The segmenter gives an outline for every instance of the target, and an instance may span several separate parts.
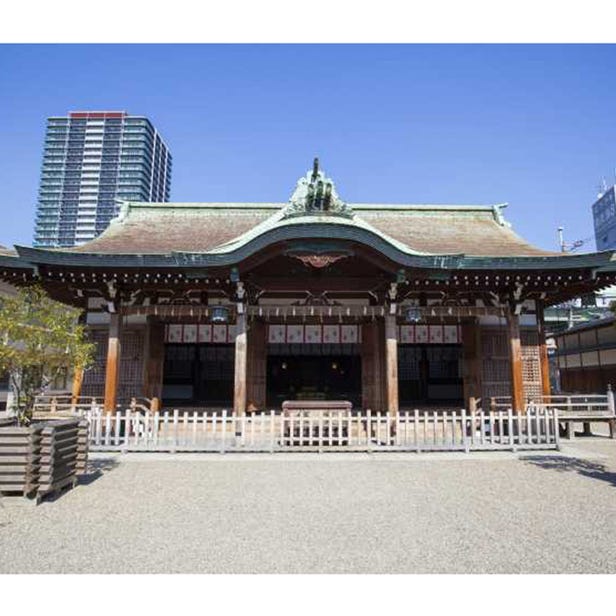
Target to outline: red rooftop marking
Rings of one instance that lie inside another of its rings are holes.
[[[83,119],[99,119],[118,118],[122,118],[126,116],[126,112],[120,112],[102,111],[100,112],[70,112],[69,115],[70,118]]]

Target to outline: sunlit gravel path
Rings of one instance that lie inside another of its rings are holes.
[[[91,475],[75,489],[37,507],[21,499],[0,499],[0,573],[147,573],[151,572],[240,573],[437,573],[441,572],[496,573],[616,573],[616,441],[595,438],[575,440],[560,453],[416,454],[342,454],[216,455],[98,454],[92,461]]]

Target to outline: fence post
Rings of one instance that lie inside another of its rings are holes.
[[[221,453],[224,454],[226,446],[226,439],[227,417],[227,410],[223,408],[222,415],[222,425],[221,448]],[[232,432],[237,433],[236,427]],[[235,422],[235,417],[234,420]]]
[[[366,416],[366,427],[367,447],[367,451],[370,452],[372,451],[372,440],[371,409],[368,408]],[[350,433],[350,426],[349,431]]]
[[[159,446],[158,445],[158,442],[160,422],[160,415],[159,411],[154,412],[153,425],[153,442],[155,447]]]
[[[558,416],[558,412],[557,408],[552,409],[553,415],[553,419],[554,437],[557,451],[561,449],[560,444],[560,434]]]
[[[187,411],[184,411],[183,416],[182,426],[183,428],[183,437],[182,442],[183,446],[186,446],[188,442],[188,418],[189,416]]]
[[[270,453],[274,453],[275,439],[275,415],[274,410],[270,410]]]
[[[465,453],[469,453],[470,450],[468,441],[467,430],[466,409],[462,408],[461,411],[461,419],[462,439]]]
[[[515,445],[514,434],[514,424],[512,408],[510,407],[508,410],[508,422],[509,438],[509,442],[514,453],[517,449]],[[518,421],[518,428],[520,427],[519,423],[519,419],[520,415],[517,415]]]
[[[393,445],[399,447],[400,445],[400,415],[399,411],[397,411],[395,417],[394,429],[393,440]]]
[[[179,410],[174,408],[173,415],[173,433],[172,442],[170,448],[170,453],[176,453],[176,450],[178,442],[178,430]]]
[[[469,400],[469,411],[471,419],[471,442],[474,446],[475,442],[475,435],[476,417],[477,407],[475,398],[471,397]],[[494,397],[490,400],[494,401]],[[480,436],[482,439],[482,432]]]
[[[122,451],[122,453],[127,453],[129,445],[130,431],[130,409],[126,409],[125,416],[125,420],[124,441]],[[115,412],[121,412],[120,410]]]
[[[120,442],[121,420],[121,415],[118,413],[116,413],[115,426],[115,439],[114,443],[116,447],[120,447]]]
[[[102,425],[102,413],[98,413],[94,415],[95,425],[95,443],[97,446],[101,445]]]
[[[608,384],[607,391],[607,404],[608,410],[611,415],[615,415],[616,414],[616,410],[614,397],[614,393],[612,389],[611,384]]]
[[[280,439],[280,445],[283,450],[288,443],[286,443],[285,438],[285,418],[284,409],[281,413],[280,418],[280,431],[279,435]]]

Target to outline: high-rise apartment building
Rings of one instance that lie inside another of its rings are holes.
[[[601,251],[616,248],[616,186],[611,187],[603,190],[595,202],[592,206],[594,225],[596,246],[598,251]]]
[[[119,200],[134,201],[167,202],[170,194],[171,156],[158,132],[147,118],[114,111],[87,112],[70,112],[68,117],[48,117],[35,232],[34,245],[42,247],[61,247],[79,245],[99,235],[119,212]]]

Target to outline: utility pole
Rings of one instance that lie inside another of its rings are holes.
[[[566,245],[565,245],[563,233],[564,229],[561,225],[558,229],[559,244],[561,251],[562,252],[566,252]]]

